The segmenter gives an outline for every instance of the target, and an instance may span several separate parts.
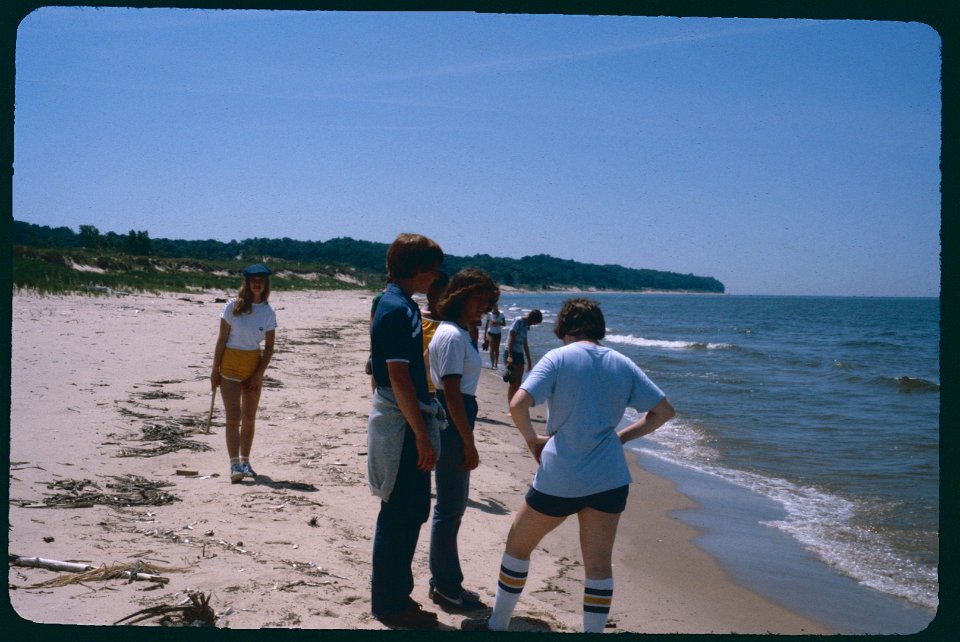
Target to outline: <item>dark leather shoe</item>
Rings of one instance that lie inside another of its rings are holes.
[[[432,586],[429,591],[429,596],[434,603],[437,604],[446,611],[461,612],[470,612],[480,610],[487,608],[486,604],[481,601],[477,593],[462,588],[458,596],[452,596],[444,593]]]
[[[419,604],[411,599],[405,608],[399,612],[383,616],[377,616],[377,619],[386,626],[409,629],[422,630],[438,629],[438,619],[435,613],[424,611]]]

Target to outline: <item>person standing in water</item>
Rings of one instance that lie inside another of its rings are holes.
[[[244,281],[236,298],[230,300],[222,311],[211,376],[212,389],[220,388],[226,416],[226,443],[230,464],[230,483],[238,483],[246,477],[257,478],[249,462],[254,439],[256,416],[261,393],[264,374],[273,356],[277,321],[275,312],[269,303],[271,270],[265,264],[252,264],[243,271]],[[260,343],[264,343],[264,350],[260,350]]]

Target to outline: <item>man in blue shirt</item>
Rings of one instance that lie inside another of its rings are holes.
[[[421,316],[412,294],[425,292],[436,277],[444,256],[440,247],[429,238],[415,234],[400,234],[387,251],[388,285],[376,309],[371,327],[372,370],[376,388],[368,426],[368,466],[371,490],[382,499],[373,544],[372,577],[372,614],[386,626],[416,629],[438,628],[436,614],[424,611],[410,596],[413,588],[412,562],[421,526],[429,516],[431,471],[436,463],[439,429],[434,409],[436,405],[428,390],[423,354]]]

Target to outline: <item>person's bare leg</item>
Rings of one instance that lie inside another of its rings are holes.
[[[585,572],[583,606],[583,624],[585,632],[602,632],[608,619],[613,592],[612,555],[620,514],[603,512],[590,508],[585,508],[578,513],[580,532],[580,542]]]
[[[225,412],[225,436],[228,455],[232,461],[239,457],[240,447],[241,401],[241,383],[226,379],[221,379],[220,390]]]
[[[513,362],[514,372],[513,378],[509,381],[507,397],[508,406],[513,397],[519,388],[522,381],[524,365]]]
[[[241,424],[239,434],[239,456],[248,459],[250,455],[254,438],[255,430],[256,416],[262,388],[259,387],[254,390],[243,389],[242,398],[242,413]]]
[[[507,630],[510,619],[525,585],[530,556],[543,537],[562,523],[565,518],[548,516],[533,509],[524,502],[517,514],[509,531],[504,554],[501,561],[501,568],[492,612],[487,624],[491,630]]]

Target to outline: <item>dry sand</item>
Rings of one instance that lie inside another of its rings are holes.
[[[379,504],[366,484],[366,427],[370,388],[362,367],[367,356],[369,292],[273,293],[279,321],[277,347],[261,402],[252,462],[261,478],[232,486],[223,441],[223,410],[218,398],[210,435],[202,433],[210,402],[209,372],[223,293],[110,297],[14,295],[12,311],[12,377],[8,553],[100,565],[141,563],[159,567],[169,582],[93,580],[56,587],[34,585],[66,574],[38,568],[9,567],[9,609],[30,622],[108,625],[146,607],[181,604],[190,591],[209,595],[218,628],[383,629],[369,614],[371,536]],[[622,520],[615,555],[616,592],[609,631],[656,633],[825,633],[830,631],[732,582],[715,561],[691,542],[697,531],[670,516],[691,503],[666,480],[635,468],[629,506]],[[510,522],[536,467],[508,418],[505,385],[492,370],[483,371],[477,432],[481,466],[473,475],[471,497],[459,539],[467,585],[492,604],[500,555]],[[580,631],[582,575],[575,519],[547,537],[533,557],[531,575],[512,624],[516,630]],[[108,484],[134,476],[171,485],[162,489],[180,500],[166,505],[41,507],[45,497],[66,493],[70,480],[89,480],[108,495]],[[133,448],[155,448],[160,442],[142,440],[149,427],[186,431],[182,438],[211,447],[206,451],[183,449],[155,456],[120,456]],[[457,629],[464,616],[440,612],[427,598],[429,523],[423,529],[414,567],[417,583],[413,597],[439,614],[442,629]]]

